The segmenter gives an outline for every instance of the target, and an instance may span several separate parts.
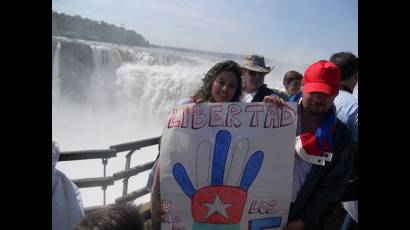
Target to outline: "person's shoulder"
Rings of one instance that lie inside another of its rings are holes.
[[[178,101],[177,104],[177,105],[181,105],[193,103],[194,102],[192,98],[193,97],[187,97],[189,98],[184,98]]]
[[[343,90],[340,90],[338,95],[336,96],[335,101],[341,101],[348,102],[352,104],[357,104],[358,100],[357,97],[350,93]]]
[[[348,110],[352,110],[352,108],[357,111],[358,105],[358,100],[355,96],[348,92],[341,90],[334,100],[334,103],[337,109],[339,109],[343,107],[348,108],[350,109]]]

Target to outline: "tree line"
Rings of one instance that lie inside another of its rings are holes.
[[[109,24],[103,21],[96,21],[76,15],[77,16],[71,16],[63,13],[59,13],[52,11],[52,35],[59,36],[81,39],[105,42],[131,46],[150,46],[149,41],[147,40],[141,35],[132,30],[125,29],[124,27],[118,27],[113,24]]]

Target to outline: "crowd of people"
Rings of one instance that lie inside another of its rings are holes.
[[[208,71],[203,79],[203,83],[193,96],[178,100],[178,105],[190,103],[240,102],[245,103],[258,102],[273,103],[281,107],[287,102],[297,102],[297,120],[296,137],[293,171],[293,186],[287,226],[283,229],[291,230],[306,229],[323,229],[336,206],[341,203],[346,211],[346,216],[340,230],[358,229],[358,198],[357,194],[358,176],[357,170],[358,138],[358,105],[357,98],[351,94],[358,83],[358,58],[350,52],[340,52],[331,55],[330,60],[322,60],[312,63],[302,74],[294,70],[287,71],[283,78],[283,84],[285,91],[269,88],[265,82],[265,76],[273,70],[275,66],[266,66],[265,60],[262,55],[250,55],[245,57],[242,65],[230,60],[224,61],[216,64]],[[109,219],[113,222],[121,222],[133,215],[129,214],[115,220],[111,220],[121,208],[138,216],[138,212],[128,206],[104,209],[100,214],[84,215],[83,211],[77,211],[72,222],[80,223],[78,229],[138,229],[121,227],[90,228],[105,219]],[[157,159],[149,177],[147,187],[151,193],[151,213],[152,219],[149,225],[145,225],[145,229],[160,229],[162,210],[160,204],[160,167]],[[63,229],[54,224],[54,208],[53,211],[53,229]],[[137,218],[134,226],[142,226]],[[53,163],[53,183],[54,185],[55,164]],[[53,185],[53,208],[55,189]],[[74,194],[70,200],[75,203]]]

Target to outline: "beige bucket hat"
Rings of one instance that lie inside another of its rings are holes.
[[[275,67],[274,66],[270,67],[265,66],[265,61],[263,56],[261,55],[247,55],[249,56],[245,56],[244,64],[241,66],[242,68],[258,72],[268,73],[272,71]]]

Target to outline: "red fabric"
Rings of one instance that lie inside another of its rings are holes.
[[[239,223],[246,200],[247,196],[247,192],[240,188],[232,186],[207,186],[197,191],[192,198],[191,209],[193,218],[196,222],[212,224],[232,224]],[[222,203],[232,205],[226,208],[226,212],[228,215],[228,220],[222,215],[218,212],[215,212],[207,218],[205,218],[208,212],[208,207],[203,204],[206,203],[213,203],[217,195],[220,199]]]
[[[307,154],[317,156],[323,156],[323,154],[321,153],[319,144],[316,139],[316,137],[314,133],[303,133],[299,135],[302,143],[303,148]],[[326,139],[323,144],[323,150],[326,152],[332,152]]]
[[[340,77],[341,73],[339,68],[331,62],[322,60],[311,65],[307,68],[304,74],[303,83],[303,91],[308,93],[313,92],[321,92],[330,95],[337,95],[339,87],[340,81]]]

